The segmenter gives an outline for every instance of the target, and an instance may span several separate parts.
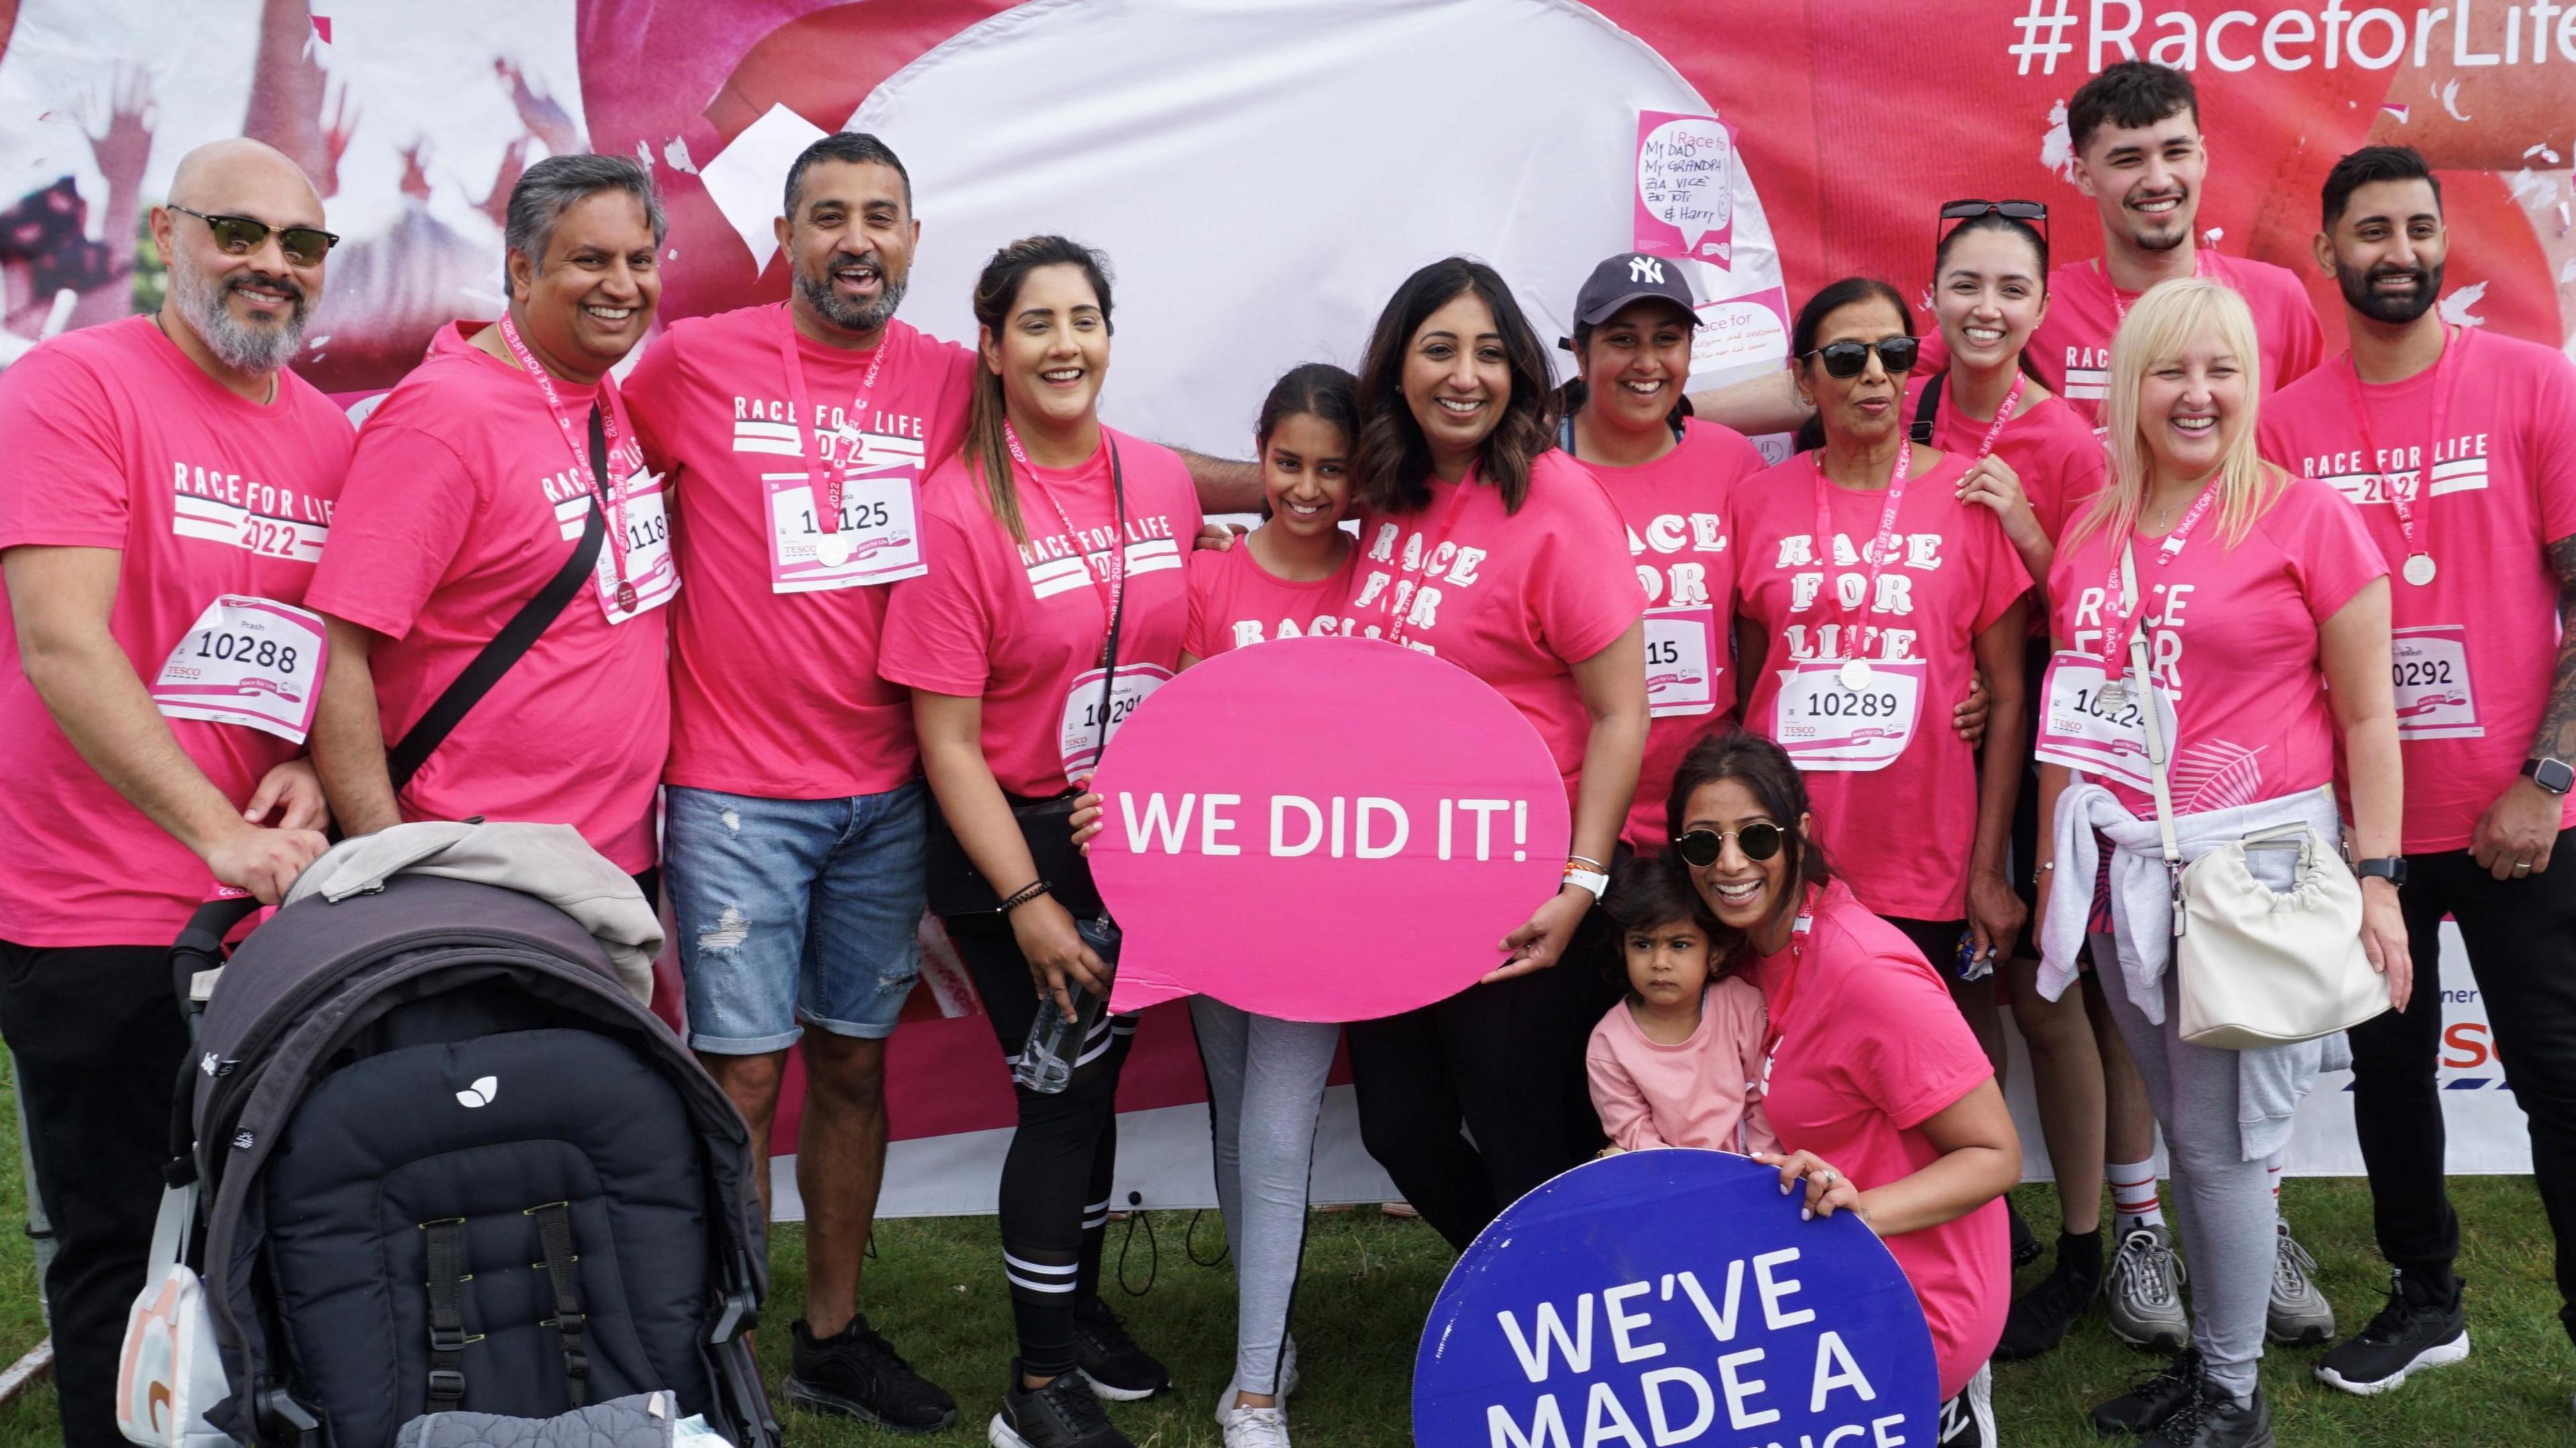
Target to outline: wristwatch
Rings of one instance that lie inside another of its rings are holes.
[[[2366,858],[2355,863],[2354,872],[2357,877],[2364,878],[2377,877],[2386,879],[2394,887],[2403,888],[2407,879],[2407,860],[2401,856]]]
[[[2546,756],[2528,759],[2521,766],[2520,773],[2532,779],[2540,788],[2554,795],[2567,795],[2576,785],[2576,767],[2561,759]]]

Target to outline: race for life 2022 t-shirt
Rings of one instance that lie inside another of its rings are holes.
[[[147,316],[135,316],[48,339],[0,374],[0,445],[11,457],[11,481],[0,489],[0,551],[27,545],[114,549],[122,553],[108,628],[145,687],[166,705],[162,681],[176,655],[205,647],[197,627],[219,599],[259,600],[299,610],[329,532],[354,437],[346,415],[293,372],[280,370],[271,402],[257,405],[213,381]],[[73,748],[22,669],[16,624],[0,601],[0,855],[0,939],[33,947],[168,944],[215,882],[203,862],[106,783]],[[167,712],[163,716],[181,750],[235,807],[246,804],[266,771],[304,752],[297,741],[262,728]],[[232,688],[283,687],[307,707],[322,673],[320,658],[281,659],[273,647],[255,675],[227,673]]]
[[[1113,545],[1122,551],[1124,608],[1116,657],[1122,677],[1168,676],[1178,666],[1188,614],[1184,559],[1202,525],[1195,488],[1184,462],[1171,450],[1104,427],[1102,446],[1086,463],[1071,469],[1015,467],[1017,503],[1028,541],[1016,543],[991,507],[982,470],[961,453],[936,467],[924,489],[925,542],[940,566],[894,585],[877,666],[887,682],[941,694],[981,697],[983,753],[1001,789],[1029,799],[1058,796],[1070,786],[1064,753],[1068,705],[1087,707],[1091,688],[1073,698],[1075,682],[1099,669],[1111,619],[1108,591]],[[1117,539],[1111,448],[1125,477],[1125,538]]]
[[[1500,692],[1535,728],[1556,761],[1571,800],[1575,798],[1591,723],[1571,667],[1614,643],[1643,612],[1618,514],[1595,476],[1560,451],[1549,451],[1532,460],[1529,489],[1517,514],[1506,511],[1500,492],[1471,469],[1459,483],[1431,479],[1429,501],[1419,509],[1393,514],[1363,513],[1359,574],[1350,610],[1365,636],[1385,638],[1455,663]]]
[[[1866,1191],[1901,1180],[1937,1161],[1942,1154],[1920,1127],[1993,1077],[1991,1067],[1935,970],[1897,928],[1871,914],[1838,879],[1813,898],[1795,949],[1757,959],[1750,972],[1764,993],[1775,1042],[1763,1081],[1764,1112],[1784,1151],[1810,1151]],[[2004,1202],[1997,1198],[1948,1223],[1884,1238],[1921,1302],[1932,1333],[1943,1400],[1956,1396],[1990,1356],[2001,1335],[2012,1289]]]
[[[891,583],[862,572],[871,548],[899,549],[911,568],[942,566],[920,547],[917,489],[931,467],[954,451],[964,431],[977,365],[972,351],[891,320],[877,347],[855,353],[793,335],[811,418],[798,417],[781,345],[793,332],[782,304],[678,321],[651,348],[621,389],[650,467],[664,475],[673,502],[675,560],[689,584],[672,609],[670,784],[760,797],[822,799],[874,794],[900,786],[918,772],[909,696],[878,677],[876,662]],[[810,556],[814,485],[827,445],[845,446],[841,524],[853,550],[849,572],[789,567]]]
[[[1237,539],[1232,547],[1191,552],[1186,566],[1189,610],[1183,650],[1194,659],[1205,659],[1232,649],[1270,641],[1338,635],[1346,624],[1343,615],[1360,556],[1356,546],[1346,552],[1342,566],[1321,580],[1288,580],[1271,573],[1253,556],[1249,537]]]
[[[1735,558],[1726,529],[1727,502],[1738,483],[1765,468],[1759,450],[1732,429],[1691,418],[1674,449],[1650,463],[1625,467],[1579,460],[1602,484],[1625,527],[1629,554],[1646,600],[1645,643],[1650,719],[1638,785],[1620,837],[1640,853],[1660,853],[1668,840],[1667,797],[1683,756],[1702,738],[1724,732],[1735,723],[1732,641]]]
[[[2031,584],[1993,511],[1954,496],[1970,459],[1955,452],[1910,475],[1874,587],[1863,554],[1879,527],[1888,492],[1823,484],[1833,537],[1817,540],[1819,454],[1803,452],[1743,482],[1735,491],[1730,528],[1738,550],[1736,614],[1768,637],[1762,675],[1755,680],[1745,727],[1781,742],[1804,772],[1820,838],[1860,902],[1883,915],[1938,921],[1963,918],[1977,807],[1976,751],[1953,728],[1952,710],[1971,690],[1975,637],[1997,624]],[[1871,661],[1864,687],[1846,687],[1835,661],[1855,657]]]
[[[2353,502],[2392,576],[2393,680],[2404,768],[2403,848],[2410,854],[2469,848],[2478,818],[2515,779],[2533,744],[2552,687],[2559,630],[2559,585],[2543,551],[2549,542],[2576,534],[2576,367],[2554,349],[2472,328],[2458,328],[2437,366],[2395,384],[2361,385],[2346,358],[2337,358],[2263,404],[2260,423],[2263,454],[2295,476],[2320,480]],[[2391,492],[2406,498],[2419,550],[2433,558],[2434,577],[2420,586],[2403,578],[2410,548]],[[2561,828],[2576,821],[2576,797],[2562,805]],[[2370,410],[2367,428],[2356,413],[2356,397]]]
[[[2025,352],[2047,386],[2095,427],[2102,424],[2102,404],[2109,383],[2111,345],[2126,311],[2141,295],[2116,289],[2098,259],[2059,265],[2049,274],[2049,308],[2033,333]],[[2269,263],[2224,255],[2205,245],[2195,249],[2195,274],[2224,282],[2246,300],[2254,320],[2260,353],[2258,384],[2265,395],[2307,374],[2324,356],[2323,332],[2310,298],[2295,272]],[[1917,372],[1936,372],[1948,368],[1946,343],[1935,328],[1926,339]]]
[[[2214,506],[2174,552],[2162,548],[2167,536],[2137,535],[2133,546],[2140,599],[2132,622],[2145,629],[2154,686],[2174,711],[2168,780],[2177,815],[2246,805],[2326,785],[2337,773],[2337,735],[2325,694],[2319,627],[2387,568],[2354,509],[2327,482],[2293,477],[2235,547],[2226,546],[2220,511]],[[2099,660],[2105,651],[2105,596],[2116,577],[2118,550],[2104,529],[2061,543],[2051,572],[2052,634],[2063,647]],[[2139,818],[2154,817],[2153,794],[2115,777],[2100,780]],[[2123,687],[2135,685],[2134,671],[2123,671]]]
[[[578,463],[534,376],[469,344],[485,323],[461,322],[440,330],[423,362],[389,393],[361,430],[333,540],[311,585],[312,607],[383,635],[369,655],[386,745],[395,744],[504,625],[560,571],[577,547],[596,489],[587,462]],[[398,800],[406,820],[486,818],[572,824],[598,852],[632,874],[655,864],[653,805],[668,741],[667,602],[677,590],[659,479],[649,476],[613,384],[579,388],[555,380],[558,398],[586,449],[586,420],[595,402],[609,408],[620,432],[610,463],[638,606],[612,623],[616,539],[604,539],[595,575],[425,762]]]

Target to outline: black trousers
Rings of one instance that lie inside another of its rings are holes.
[[[17,1088],[39,1187],[58,1250],[46,1278],[63,1440],[74,1448],[120,1448],[113,1403],[126,1316],[143,1283],[163,1181],[175,1084],[190,1049],[169,973],[167,945],[40,949],[0,941],[0,1032],[18,1060]]]
[[[2550,871],[2521,879],[2495,880],[2464,851],[2411,855],[2401,897],[2414,967],[2413,996],[2406,1011],[2385,1014],[2352,1030],[2356,1126],[2373,1193],[2377,1243],[2391,1264],[2440,1291],[2451,1287],[2461,1227],[2445,1191],[2445,1127],[2436,1080],[2442,1013],[2437,925],[2446,912],[2456,918],[2477,985],[2483,992],[2499,1058],[2529,1128],[2535,1177],[2556,1243],[2562,1321],[2576,1337],[2576,828],[2558,835]]]

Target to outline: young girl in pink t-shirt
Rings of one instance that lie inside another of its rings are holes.
[[[1685,881],[1649,856],[1629,861],[1603,905],[1618,932],[1617,978],[1628,990],[1593,1029],[1586,1061],[1592,1098],[1613,1151],[1685,1147],[1741,1152],[1778,1150],[1760,1100],[1759,1078],[1766,1014],[1760,989],[1739,975],[1712,976],[1714,942],[1722,931]]]

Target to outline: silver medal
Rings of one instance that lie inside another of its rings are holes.
[[[2109,712],[2115,712],[2125,707],[2127,700],[2126,690],[2119,680],[2107,680],[2097,693],[2097,700],[2102,710]]]
[[[2424,586],[2433,581],[2437,573],[2437,567],[2434,559],[2427,553],[2414,553],[2407,558],[2402,567],[2402,575],[2406,582],[2415,586]]]
[[[1872,668],[1867,661],[1855,658],[1844,662],[1838,672],[1839,680],[1845,688],[1855,691],[1866,689],[1872,677]]]
[[[851,542],[847,534],[838,530],[818,535],[816,543],[816,556],[825,567],[837,568],[846,563],[851,555]]]

